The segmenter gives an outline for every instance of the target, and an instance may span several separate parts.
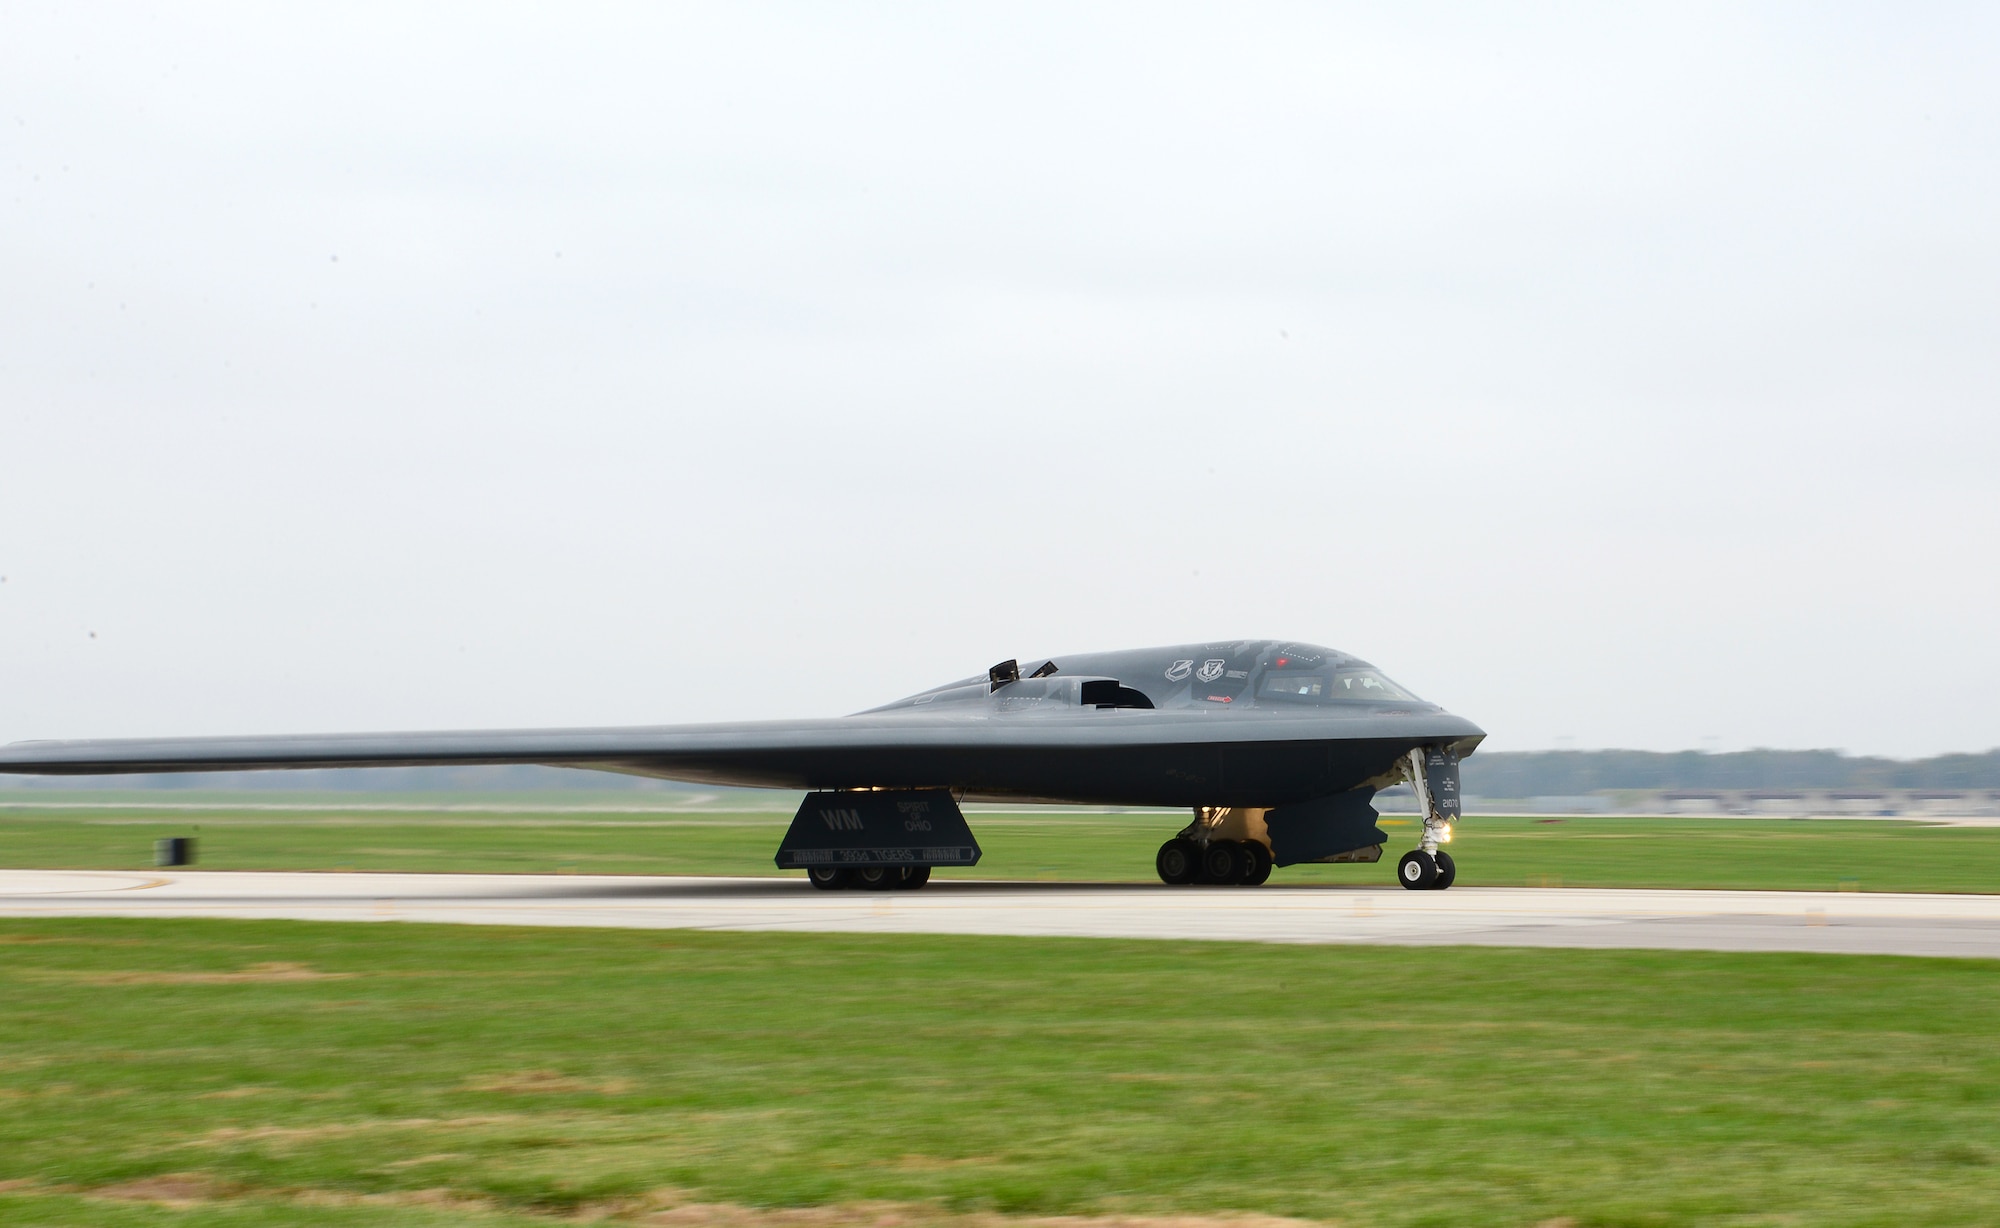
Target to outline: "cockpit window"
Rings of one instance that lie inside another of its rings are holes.
[[[1318,700],[1324,696],[1327,680],[1324,675],[1315,674],[1280,672],[1265,675],[1258,692],[1259,699],[1304,700]]]
[[[1373,669],[1338,669],[1331,674],[1283,670],[1268,672],[1261,680],[1257,691],[1258,699],[1266,701],[1320,703],[1344,700],[1411,701],[1414,697]]]
[[[1412,700],[1416,698],[1372,669],[1352,669],[1337,671],[1333,678],[1332,694],[1336,698],[1361,699],[1376,699],[1398,701]]]

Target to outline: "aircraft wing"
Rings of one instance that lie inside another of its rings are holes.
[[[0,772],[64,775],[222,771],[277,769],[534,764],[622,770],[641,762],[699,761],[714,754],[811,749],[853,743],[835,719],[684,726],[316,734],[18,742],[0,748]]]
[[[652,727],[380,733],[22,742],[0,747],[0,773],[78,775],[347,767],[534,764],[604,770],[721,785],[802,789],[857,787],[949,787],[981,792],[1178,805],[1184,791],[1236,794],[1222,785],[1232,776],[1241,786],[1284,746],[1287,772],[1345,772],[1323,748],[1331,742],[1352,748],[1356,771],[1377,760],[1387,763],[1409,746],[1457,741],[1475,746],[1482,730],[1442,712],[1306,720],[1216,719],[1194,712],[1072,710],[1069,714],[1018,718],[899,713],[819,719]]]

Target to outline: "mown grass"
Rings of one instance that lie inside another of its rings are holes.
[[[1994,1224],[2000,1213],[2000,966],[1982,961],[1703,953],[1307,947],[1075,940],[724,934],[222,921],[0,921],[0,1222],[30,1224],[524,1223],[706,1200],[774,1207],[884,1201],[1015,1213],[1273,1213],[1361,1225]],[[188,1206],[134,1201],[172,1175]]]
[[[110,808],[78,810],[0,809],[0,866],[119,869],[149,866],[155,837],[197,835],[202,869],[240,869],[718,874],[774,874],[772,856],[791,815],[785,812],[606,814],[552,808],[544,813],[226,810],[162,813]],[[1462,884],[1959,891],[2000,891],[2000,829],[1938,827],[1891,821],[1592,817],[1561,820],[1477,816],[1462,823],[1453,850]],[[1149,881],[1156,846],[1186,821],[1179,813],[974,812],[969,818],[986,855],[975,869],[939,871],[945,877]],[[1282,867],[1276,883],[1383,883],[1399,851],[1413,844],[1418,830],[1408,817],[1384,818],[1392,842],[1384,864]]]

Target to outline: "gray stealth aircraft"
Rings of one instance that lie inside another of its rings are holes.
[[[1485,737],[1480,728],[1408,693],[1366,662],[1313,644],[1243,640],[1003,662],[986,672],[843,718],[651,727],[22,742],[0,748],[0,772],[66,775],[379,766],[533,764],[595,769],[711,784],[808,790],[776,857],[821,888],[908,889],[922,886],[934,866],[976,864],[980,852],[957,803],[965,799],[1191,808],[1194,820],[1159,848],[1155,869],[1167,884],[1262,884],[1277,864],[1379,860],[1387,837],[1376,825],[1375,791],[1407,780],[1419,798],[1424,823],[1418,846],[1400,859],[1397,879],[1409,889],[1445,889],[1456,875],[1447,845],[1460,812],[1458,763]]]

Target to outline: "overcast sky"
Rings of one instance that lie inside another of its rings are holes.
[[[840,714],[1027,655],[1266,635],[1338,646],[1490,730],[1489,748],[1826,746],[1907,756],[2000,745],[2000,10],[1990,5],[764,6],[82,6],[9,0],[0,36],[0,738],[661,722]]]

